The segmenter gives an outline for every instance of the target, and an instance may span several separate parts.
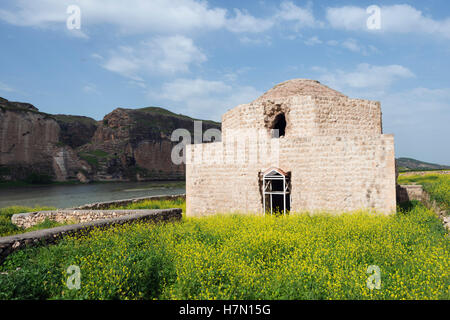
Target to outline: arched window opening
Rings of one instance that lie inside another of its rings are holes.
[[[280,113],[282,114],[277,115],[274,121],[274,123],[272,133],[272,138],[277,138],[285,136],[286,123],[286,119],[284,113]]]

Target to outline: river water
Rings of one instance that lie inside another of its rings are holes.
[[[79,185],[52,185],[38,186],[16,187],[4,187],[0,188],[0,208],[11,206],[47,206],[59,208],[69,208],[91,203],[116,200],[159,195],[168,195],[181,194],[185,193],[185,187],[183,182],[109,182],[107,183],[81,184]]]

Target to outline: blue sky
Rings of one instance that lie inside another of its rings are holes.
[[[117,107],[161,106],[175,112],[206,119],[220,120],[221,114],[239,104],[248,103],[278,83],[293,78],[315,79],[351,97],[378,100],[382,103],[384,132],[395,134],[397,156],[412,157],[426,161],[450,164],[450,58],[450,5],[447,0],[415,1],[271,1],[129,0],[2,0],[0,7],[0,35],[2,46],[0,50],[0,96],[11,100],[31,102],[44,112],[84,115],[99,119]],[[81,12],[81,29],[68,30],[67,25],[67,7],[76,4]],[[365,9],[373,4],[380,8],[380,29],[372,30],[367,27],[368,14]]]

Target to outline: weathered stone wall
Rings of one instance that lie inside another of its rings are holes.
[[[378,135],[382,134],[382,122],[381,107],[379,102],[358,99],[319,97],[314,97],[314,103],[316,118],[315,117],[316,129],[314,135],[333,136],[356,135],[366,136],[369,135]],[[300,112],[297,116],[301,116]]]
[[[41,223],[47,219],[61,223],[67,222],[80,223],[113,218],[144,212],[148,210],[101,210],[113,206],[118,206],[127,205],[132,203],[136,203],[147,200],[166,200],[175,199],[183,196],[177,195],[179,196],[162,196],[139,198],[97,203],[85,205],[78,208],[70,209],[63,209],[48,211],[42,211],[14,214],[11,219],[11,222],[21,228],[29,228],[40,223]]]
[[[85,233],[93,229],[102,228],[106,228],[111,226],[124,224],[137,221],[148,221],[152,222],[173,221],[180,220],[182,217],[182,209],[166,209],[164,210],[139,210],[139,212],[120,217],[110,219],[94,221],[85,223],[65,226],[31,232],[0,238],[0,263],[2,263],[7,256],[13,252],[27,246],[53,243],[55,242],[64,236],[76,234],[81,232]]]
[[[380,102],[357,99],[350,99],[346,97],[319,97],[299,96],[279,101],[266,101],[241,105],[225,113],[222,118],[222,127],[224,136],[230,135],[235,131],[246,129],[266,128],[269,137],[276,116],[281,113],[285,114],[287,124],[286,129],[286,137],[329,136],[360,135],[382,135],[382,120]]]
[[[223,143],[189,146],[188,153],[195,153],[197,148],[203,148],[203,163],[188,163],[186,191],[187,197],[187,215],[205,215],[220,212],[263,212],[259,174],[271,167],[278,167],[291,174],[292,194],[291,211],[315,211],[319,210],[338,211],[349,211],[367,208],[386,213],[395,212],[396,205],[395,192],[395,164],[393,135],[380,135],[376,136],[325,137],[327,136],[282,138],[278,140],[280,144],[280,154],[265,158],[254,154],[258,152],[258,144],[247,145],[244,152],[237,153],[232,161],[224,163],[223,158],[233,158]],[[263,147],[272,140],[260,141]],[[259,159],[253,163],[248,159]]]
[[[291,174],[291,211],[349,211],[361,209],[373,209],[388,214],[396,211],[396,183],[394,141],[393,135],[383,135],[380,102],[350,98],[313,80],[296,79],[279,84],[251,103],[238,106],[224,114],[222,120],[222,143],[187,146],[186,185],[187,215],[204,215],[219,212],[263,212],[260,174],[273,166]],[[286,122],[285,135],[279,139],[272,139],[271,131],[279,114],[284,114]],[[271,152],[259,152],[273,145]],[[203,154],[203,161],[198,161],[197,154]],[[249,136],[254,137],[244,143]]]
[[[419,201],[423,201],[425,200],[425,196],[424,191],[422,185],[397,185],[396,190],[397,199],[398,203],[408,202],[409,201],[415,200]]]

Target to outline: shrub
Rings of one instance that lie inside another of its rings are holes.
[[[53,179],[50,175],[45,174],[41,174],[33,172],[34,173],[29,174],[27,178],[26,177],[25,182],[32,184],[48,184],[52,183]]]

